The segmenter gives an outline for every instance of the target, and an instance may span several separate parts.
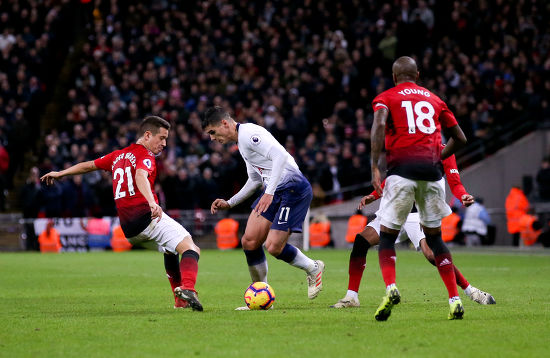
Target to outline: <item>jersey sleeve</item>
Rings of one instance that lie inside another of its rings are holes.
[[[461,181],[459,173],[456,162],[455,156],[453,155],[446,159],[442,161],[447,181],[452,193],[459,200],[461,200],[462,196],[468,194]]]
[[[442,110],[439,116],[439,120],[443,128],[450,128],[456,126],[458,123],[454,115],[443,101],[441,101]]]
[[[383,93],[381,94],[380,94],[373,100],[372,104],[373,112],[375,112],[381,109],[389,109],[389,108],[386,97]]]
[[[156,162],[154,157],[151,153],[147,151],[148,152],[141,152],[137,154],[136,155],[136,171],[137,169],[141,169],[145,170],[150,176],[155,170]]]
[[[110,153],[105,155],[101,157],[94,160],[94,163],[97,168],[104,170],[111,171],[112,169],[112,160],[114,151]]]

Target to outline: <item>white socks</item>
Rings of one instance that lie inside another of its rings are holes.
[[[298,249],[297,248],[297,252],[296,257],[289,263],[293,266],[301,269],[304,270],[309,273],[310,272],[316,268],[316,265],[314,261],[305,255]]]
[[[358,300],[358,292],[350,290],[347,290],[346,297],[353,298],[357,300]]]
[[[454,301],[459,300],[460,300],[459,296],[455,296],[451,298],[449,298],[449,304],[452,304]]]
[[[267,278],[268,268],[267,260],[264,260],[264,261],[260,263],[253,266],[248,266],[252,282],[256,282],[260,281],[263,282],[267,282]]]

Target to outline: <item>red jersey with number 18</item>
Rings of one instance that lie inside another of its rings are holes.
[[[151,211],[148,203],[135,184],[135,175],[137,169],[142,169],[148,172],[148,180],[156,202],[158,203],[158,199],[154,191],[154,183],[156,176],[156,163],[153,153],[140,144],[133,144],[123,149],[115,151],[95,160],[94,163],[98,168],[112,172],[113,176],[113,193],[122,229],[126,237],[132,237],[137,235],[143,231],[151,222]]]
[[[435,181],[440,179],[443,175],[441,160],[441,127],[448,128],[458,125],[456,119],[445,103],[437,96],[426,89],[411,82],[404,82],[378,95],[373,101],[373,108],[374,112],[383,108],[387,109],[389,113],[385,129],[385,142],[388,176],[394,174],[415,180],[424,180]]]

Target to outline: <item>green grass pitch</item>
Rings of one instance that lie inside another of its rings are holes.
[[[243,292],[250,282],[244,256],[240,251],[226,252],[203,250],[200,261],[197,288],[206,311],[175,310],[161,254],[149,251],[88,253],[41,254],[35,253],[0,253],[0,357],[166,357],[170,356],[225,357],[357,357],[361,356],[430,357],[547,357],[550,338],[550,255],[546,254],[481,253],[458,251],[454,253],[455,263],[473,285],[494,294],[497,305],[481,306],[471,301],[460,291],[465,307],[465,318],[460,321],[447,321],[448,305],[446,291],[437,271],[419,253],[398,250],[397,283],[403,297],[387,322],[376,322],[372,316],[384,292],[376,250],[370,250],[360,292],[361,308],[337,310],[328,308],[346,293],[348,251],[335,250],[311,251],[310,257],[325,260],[324,289],[314,301],[308,301],[305,273],[269,256],[269,281],[276,293],[275,309],[268,311],[234,311],[235,307],[243,305]]]

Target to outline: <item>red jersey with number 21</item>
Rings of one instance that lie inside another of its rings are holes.
[[[136,169],[142,169],[148,172],[148,180],[156,202],[158,203],[158,199],[154,191],[154,183],[156,176],[156,162],[153,153],[140,144],[132,144],[124,149],[115,151],[95,160],[94,163],[98,168],[112,172],[113,178],[113,193],[122,229],[126,237],[132,237],[137,235],[143,231],[151,222],[151,211],[148,203],[137,187],[135,180]]]
[[[374,112],[383,108],[387,109],[389,113],[385,129],[385,139],[386,157],[388,169],[388,176],[394,174],[415,180],[424,180],[435,181],[440,179],[443,175],[441,160],[441,127],[448,128],[458,125],[456,119],[445,103],[437,96],[426,89],[411,82],[404,82],[378,95],[373,101],[373,108]]]

